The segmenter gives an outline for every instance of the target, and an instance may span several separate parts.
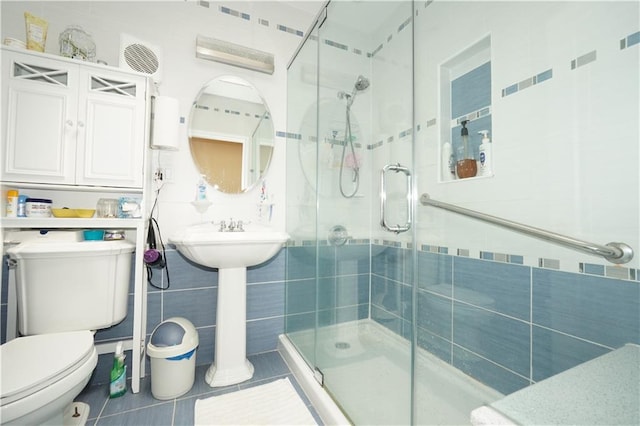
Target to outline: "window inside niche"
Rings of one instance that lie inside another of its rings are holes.
[[[481,40],[450,59],[441,65],[440,70],[441,79],[440,84],[441,97],[440,114],[442,118],[440,122],[440,159],[441,181],[460,180],[455,173],[455,164],[463,150],[461,133],[463,120],[467,122],[468,136],[467,158],[473,158],[479,163],[480,156],[479,149],[482,139],[480,131],[487,130],[490,138],[492,138],[491,96],[491,80],[490,37],[488,36]],[[476,177],[481,177],[480,168],[478,164]],[[452,158],[447,158],[451,152]],[[490,175],[485,173],[482,177]]]

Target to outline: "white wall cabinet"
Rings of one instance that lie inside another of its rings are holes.
[[[150,82],[146,75],[46,54],[2,47],[2,142],[0,154],[0,208],[4,217],[6,190],[15,189],[32,197],[53,199],[53,207],[95,208],[98,198],[136,197],[141,200],[143,213],[147,211],[150,182],[147,151],[149,121],[148,106]],[[134,317],[131,339],[125,341],[125,349],[132,349],[132,392],[139,392],[140,380],[145,374],[146,307],[147,293],[143,256],[146,241],[147,221],[144,217],[131,219],[79,218],[1,218],[0,241],[7,243],[6,230],[35,229],[124,229],[135,244],[133,312],[127,314]],[[12,302],[10,285],[7,321],[7,337],[15,322],[17,307]],[[115,351],[115,341],[96,344],[99,354]]]
[[[139,188],[143,185],[143,163],[145,127],[146,77],[92,64],[86,64],[29,53],[2,50],[2,91],[3,103],[2,120],[5,133],[2,143],[3,160],[2,181]]]

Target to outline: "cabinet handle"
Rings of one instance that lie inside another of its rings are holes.
[[[70,127],[72,127],[74,124],[72,120],[66,120],[66,125]]]
[[[84,122],[80,121],[78,121],[78,127],[82,128],[83,126],[84,128]]]

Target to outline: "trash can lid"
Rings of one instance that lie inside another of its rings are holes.
[[[181,344],[186,331],[180,324],[173,322],[163,322],[156,328],[151,337],[151,343],[158,347],[162,347],[173,346]]]
[[[147,347],[147,351],[150,357],[159,358],[168,358],[177,356],[190,352],[198,346],[198,334],[195,328],[191,322],[184,318],[178,317],[173,317],[159,324],[153,331]]]

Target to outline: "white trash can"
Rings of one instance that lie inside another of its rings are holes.
[[[165,320],[154,329],[146,349],[151,361],[151,388],[153,397],[160,400],[174,399],[188,392],[193,385],[195,378],[196,349],[199,343],[197,331],[191,322],[184,318],[176,317]]]

